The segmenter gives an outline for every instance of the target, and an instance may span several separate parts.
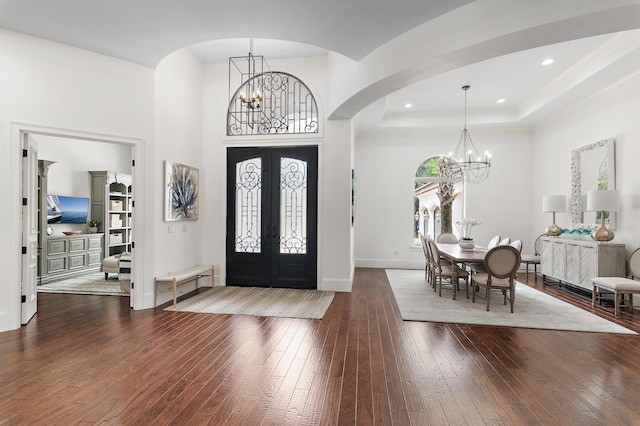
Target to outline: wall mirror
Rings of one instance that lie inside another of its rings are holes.
[[[570,207],[572,222],[575,228],[578,224],[593,225],[600,223],[599,212],[585,211],[586,205],[586,197],[587,191],[592,190],[615,189],[615,168],[614,139],[606,139],[577,149],[572,151],[571,160],[571,192]],[[615,228],[615,213],[610,211],[608,219],[608,227]]]

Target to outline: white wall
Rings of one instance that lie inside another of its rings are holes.
[[[535,200],[532,212],[532,230],[542,230],[551,223],[551,214],[539,214],[542,195],[553,194],[570,195],[571,185],[570,162],[571,150],[609,138],[615,139],[615,153],[616,187],[621,193],[621,210],[616,216],[615,242],[626,244],[627,254],[640,245],[640,175],[638,171],[638,159],[640,155],[640,122],[637,115],[640,110],[640,79],[632,76],[627,81],[616,86],[616,89],[609,89],[542,124],[533,132],[533,162],[535,173],[531,196]],[[571,228],[571,217],[569,211],[557,214],[557,224],[563,228]]]
[[[319,290],[351,291],[353,273],[352,246],[351,237],[353,231],[351,225],[351,171],[353,162],[350,153],[352,140],[351,135],[351,120],[332,120],[325,123],[324,161],[321,172],[322,179],[319,200],[321,222],[320,233],[322,244],[320,248],[322,255],[322,282]]]
[[[203,69],[203,125],[202,156],[205,160],[206,167],[201,170],[201,178],[203,195],[202,202],[202,211],[206,213],[207,226],[202,229],[203,236],[201,249],[204,263],[214,265],[215,285],[220,285],[224,283],[225,258],[226,190],[226,147],[224,143],[228,95],[226,79],[228,79],[228,64],[206,64]]]
[[[358,138],[356,145],[357,204],[356,211],[355,253],[357,266],[388,268],[423,268],[424,260],[422,250],[413,246],[414,190],[415,173],[419,165],[429,157],[440,154],[446,154],[455,148],[459,135],[456,130],[440,134],[385,134],[376,136],[364,135]],[[527,131],[489,131],[484,129],[470,130],[477,148],[482,151],[489,150],[492,154],[492,165],[489,179],[481,184],[467,185],[467,216],[478,220],[483,224],[473,228],[473,235],[479,245],[488,240],[495,234],[523,240],[524,246],[523,252],[533,252],[530,226],[531,210],[534,204],[530,195],[532,182],[531,142]]]
[[[153,164],[148,168],[154,172],[149,178],[153,184],[149,197],[153,199],[151,213],[148,218],[154,225],[151,240],[145,240],[152,248],[152,257],[146,260],[153,265],[153,276],[167,275],[181,269],[203,263],[202,241],[204,229],[213,221],[205,208],[199,206],[199,221],[164,221],[164,164],[166,160],[183,164],[202,170],[209,165],[202,153],[202,131],[203,127],[202,96],[203,65],[188,49],[181,49],[164,58],[156,69],[155,92],[155,142],[152,154],[148,153],[147,158],[153,158]],[[207,185],[201,175],[200,180],[199,202],[204,204],[206,197],[205,187]],[[153,285],[145,286],[145,300],[150,307],[153,300]],[[191,291],[196,287],[194,282],[179,287],[179,295]],[[163,292],[158,294],[158,304],[164,303],[173,296],[169,293]]]
[[[313,57],[309,58],[278,60],[267,60],[271,70],[287,72],[299,78],[309,87],[317,102],[320,116],[320,133],[316,135],[272,135],[256,137],[226,137],[226,113],[229,99],[228,86],[228,63],[209,64],[204,67],[203,86],[203,134],[202,155],[207,164],[204,174],[203,188],[206,194],[204,204],[209,215],[207,225],[203,232],[202,250],[205,262],[216,265],[216,279],[220,284],[224,283],[226,203],[226,149],[233,146],[274,146],[314,144],[319,145],[319,217],[318,232],[319,248],[318,289],[350,290],[352,272],[350,250],[350,181],[351,159],[350,152],[351,131],[350,120],[326,123],[327,73],[327,57]]]
[[[0,181],[7,183],[0,186],[0,199],[7,201],[7,207],[0,210],[0,220],[4,225],[0,231],[0,238],[4,243],[0,249],[0,269],[4,271],[6,278],[0,284],[0,330],[18,328],[20,321],[20,271],[21,219],[20,194],[21,180],[19,123],[29,123],[32,127],[41,126],[66,132],[70,129],[75,133],[91,132],[103,135],[118,135],[120,140],[143,141],[147,142],[153,139],[153,69],[8,31],[0,30],[0,59],[3,77],[0,81]],[[141,153],[144,148],[141,141],[135,148]]]
[[[90,141],[61,138],[52,138],[33,134],[32,138],[38,142],[38,159],[56,162],[49,168],[48,179],[48,188],[50,193],[59,195],[89,197],[91,193],[90,178],[88,171],[113,171],[119,173],[131,174],[131,148],[127,146]]]

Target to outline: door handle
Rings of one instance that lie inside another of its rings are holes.
[[[271,238],[276,238],[277,236],[276,231],[276,227],[275,225],[271,227],[267,227],[264,235],[266,239]]]

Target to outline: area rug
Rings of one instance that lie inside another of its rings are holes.
[[[498,292],[492,293],[490,311],[486,312],[486,300],[476,297],[476,303],[472,303],[471,297],[467,299],[464,289],[453,301],[451,287],[443,285],[442,298],[424,281],[424,270],[386,270],[387,275],[403,320],[484,325],[544,329],[627,334],[638,334],[626,328],[548,295],[521,283],[516,284],[514,313],[510,312],[509,304],[504,305],[502,294]],[[484,297],[484,289],[479,292]]]
[[[241,287],[223,286],[214,288],[178,303],[176,308],[170,307],[164,310],[204,313],[226,314],[260,316],[296,318],[321,319],[334,298],[334,292],[307,290],[271,288]]]
[[[92,295],[105,295],[128,296],[130,294],[121,290],[119,281],[116,275],[112,275],[113,278],[106,280],[104,278],[104,273],[99,272],[82,276],[37,286],[37,291],[45,293],[66,293]]]

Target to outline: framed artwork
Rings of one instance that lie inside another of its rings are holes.
[[[164,166],[164,182],[165,188],[164,211],[164,221],[197,220],[199,211],[199,170],[189,166],[169,161],[165,161]]]

